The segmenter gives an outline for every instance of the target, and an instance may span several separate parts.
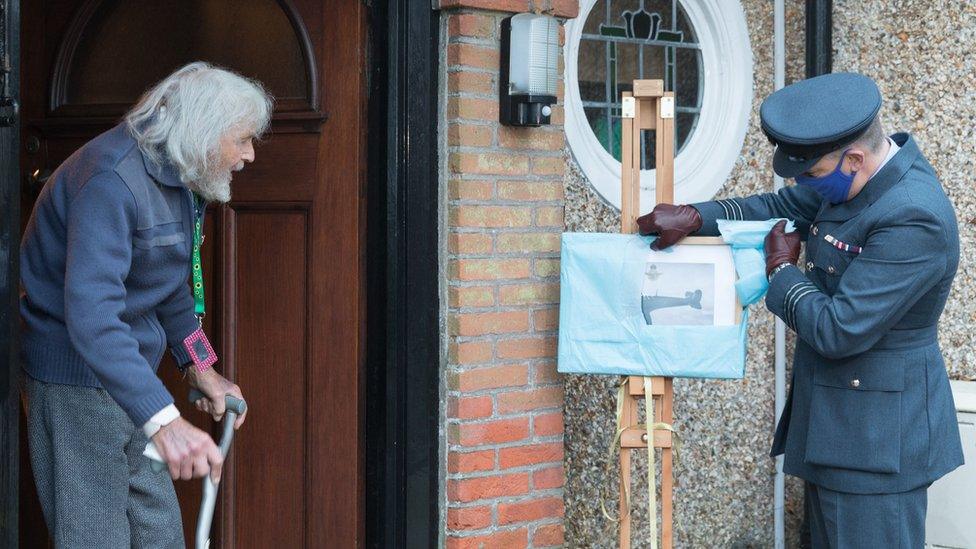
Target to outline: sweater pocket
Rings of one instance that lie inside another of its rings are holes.
[[[167,247],[182,243],[186,241],[186,237],[182,229],[182,223],[178,222],[159,225],[148,229],[137,230],[133,235],[133,246],[140,250],[149,250],[160,247]]]
[[[151,331],[152,336],[154,339],[154,344],[151,349],[151,353],[147,353],[150,367],[155,370],[158,366],[166,349],[166,341],[163,332],[155,315],[148,314],[144,314],[140,316],[146,323]]]

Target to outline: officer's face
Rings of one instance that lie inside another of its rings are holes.
[[[857,148],[853,148],[846,151],[846,154],[842,152],[829,154],[823,157],[806,172],[804,172],[804,176],[817,178],[826,176],[833,172],[837,167],[843,154],[843,161],[841,164],[841,171],[848,175],[859,170],[863,164],[864,158],[864,152]]]

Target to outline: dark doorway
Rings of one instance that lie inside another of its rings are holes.
[[[233,455],[238,472],[227,471],[214,539],[223,547],[264,547],[270,534],[278,547],[436,547],[438,531],[438,391],[437,84],[439,15],[428,2],[303,0],[167,2],[154,3],[202,13],[194,18],[162,14],[165,23],[144,32],[176,32],[184,46],[265,81],[279,98],[272,133],[255,163],[236,180],[234,204],[210,212],[205,267],[210,283],[208,329],[219,345],[224,369],[242,384],[254,410],[246,436],[238,437]],[[45,546],[43,523],[32,499],[30,470],[18,470],[20,404],[16,339],[17,251],[21,226],[43,179],[72,150],[114,123],[138,91],[188,58],[186,50],[157,52],[154,66],[120,74],[119,59],[133,60],[147,52],[110,50],[92,35],[122,21],[147,21],[146,14],[133,12],[127,5],[146,3],[122,0],[45,0],[27,5],[23,20],[29,54],[20,55],[18,0],[0,1],[6,33],[0,43],[8,67],[6,93],[19,92],[18,58],[27,73],[22,129],[0,127],[0,293],[8,304],[0,308],[0,547]],[[234,17],[242,6],[263,10],[262,37],[279,62],[263,64],[259,39],[255,50],[221,51],[219,38],[253,27],[221,24],[220,13]],[[281,364],[274,346],[295,343],[290,339],[257,339],[266,332],[265,297],[280,290],[290,297],[284,307],[305,313],[288,317],[300,339],[299,352]],[[190,533],[198,494],[195,482],[180,488]],[[272,232],[301,242],[278,250],[261,249]],[[214,22],[210,29],[199,24],[179,35],[183,19]],[[280,432],[258,419],[262,412],[287,428]],[[299,400],[302,405],[279,408],[285,398]],[[184,394],[171,374],[174,395]],[[268,278],[274,287],[254,292]],[[345,343],[329,347],[340,336]],[[198,414],[186,414],[207,425]]]

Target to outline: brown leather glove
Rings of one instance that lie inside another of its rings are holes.
[[[702,222],[699,212],[693,206],[683,205],[657,204],[650,213],[638,218],[637,222],[641,236],[655,234],[659,237],[652,243],[651,248],[655,250],[660,250],[670,247],[685,237],[701,228]]]
[[[785,233],[785,229],[786,221],[778,221],[767,235],[765,239],[766,267],[767,278],[774,268],[784,263],[790,263],[795,265],[799,259],[801,238],[799,232],[795,231],[790,233]]]

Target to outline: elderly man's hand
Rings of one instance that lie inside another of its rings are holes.
[[[796,264],[799,260],[801,239],[799,232],[795,231],[790,233],[785,233],[786,220],[781,220],[770,230],[765,239],[766,267],[766,272],[767,276],[778,266],[784,263]]]
[[[225,395],[230,395],[243,400],[243,396],[240,387],[225,378],[211,368],[201,373],[190,367],[188,377],[189,384],[203,393],[209,398],[196,400],[195,404],[198,409],[212,415],[215,421],[221,421],[226,409]],[[244,423],[247,411],[236,419],[234,426],[236,430]]]
[[[640,234],[645,236],[655,234],[659,236],[650,246],[655,250],[660,250],[670,247],[686,236],[700,229],[703,224],[699,213],[694,207],[685,205],[657,204],[650,213],[638,218],[637,222]]]
[[[209,435],[180,417],[161,428],[151,439],[168,467],[172,479],[188,480],[209,474],[214,483],[219,482],[223,463],[223,456]]]

